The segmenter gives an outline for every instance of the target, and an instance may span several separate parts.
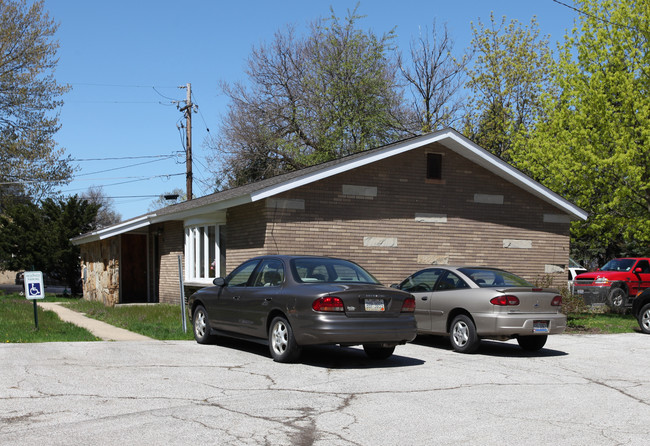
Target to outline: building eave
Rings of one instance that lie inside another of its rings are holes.
[[[452,128],[422,135],[333,161],[237,188],[209,195],[161,209],[155,213],[147,214],[110,227],[101,229],[72,239],[73,244],[78,245],[104,239],[135,230],[157,223],[178,220],[186,220],[194,217],[223,212],[230,208],[244,204],[261,200],[379,161],[434,143],[439,143],[458,154],[509,182],[550,204],[569,216],[573,220],[587,220],[588,213],[474,143]]]

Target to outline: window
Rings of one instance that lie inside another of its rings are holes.
[[[399,285],[399,288],[405,291],[412,292],[430,292],[434,287],[443,270],[437,269],[429,269],[421,271],[406,279]]]
[[[245,263],[232,272],[226,279],[228,286],[233,287],[240,287],[247,286],[250,280],[251,275],[259,263],[259,260],[253,260]]]
[[[210,283],[215,277],[223,276],[223,270],[225,267],[225,263],[222,258],[222,246],[220,235],[219,226],[215,225],[199,225],[195,226],[190,226],[185,228],[185,280],[190,281]]]
[[[373,276],[358,265],[348,261],[339,259],[317,258],[299,258],[291,260],[291,265],[293,272],[294,279],[303,283],[312,283],[316,282],[325,283],[343,282],[366,283],[378,284],[379,283]]]
[[[284,268],[282,262],[278,260],[265,260],[257,271],[257,276],[253,286],[258,287],[274,287],[281,286],[284,279]]]
[[[436,291],[454,290],[456,289],[469,288],[466,282],[452,272],[448,271],[446,275],[437,283]]]
[[[442,178],[441,171],[442,173],[442,154],[434,153],[427,153],[427,180],[441,180]]]

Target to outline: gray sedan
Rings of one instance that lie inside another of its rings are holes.
[[[482,338],[501,340],[516,338],[522,348],[529,351],[537,351],[545,345],[548,335],[562,333],[566,328],[566,316],[561,313],[562,299],[557,290],[536,287],[516,275],[500,269],[476,267],[436,267],[418,271],[394,287],[411,293],[417,298],[415,315],[419,334],[450,335],[452,347],[459,352],[470,353],[476,351]]]
[[[374,359],[384,359],[392,355],[395,346],[413,340],[417,334],[414,316],[415,300],[411,294],[383,286],[370,274],[355,263],[340,259],[306,256],[263,256],[248,260],[231,272],[227,277],[214,279],[215,286],[201,289],[189,298],[188,303],[196,341],[200,343],[209,343],[214,335],[222,335],[258,341],[268,342],[271,355],[277,362],[291,362],[298,358],[303,346],[322,344],[362,345],[368,356]]]

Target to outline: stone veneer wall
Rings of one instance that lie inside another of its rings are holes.
[[[83,291],[83,297],[88,300],[95,301],[101,301],[104,305],[113,306],[119,302],[119,268],[120,248],[120,237],[113,237],[108,239],[81,245],[81,264]]]

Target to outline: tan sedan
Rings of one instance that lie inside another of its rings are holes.
[[[410,293],[416,297],[415,317],[419,334],[449,335],[452,346],[458,352],[470,353],[476,351],[482,338],[500,340],[516,339],[522,348],[529,351],[538,351],[545,345],[548,335],[562,333],[566,328],[566,316],[561,313],[562,298],[557,290],[536,287],[514,274],[495,268],[471,267],[433,267],[416,272],[394,287]]]

